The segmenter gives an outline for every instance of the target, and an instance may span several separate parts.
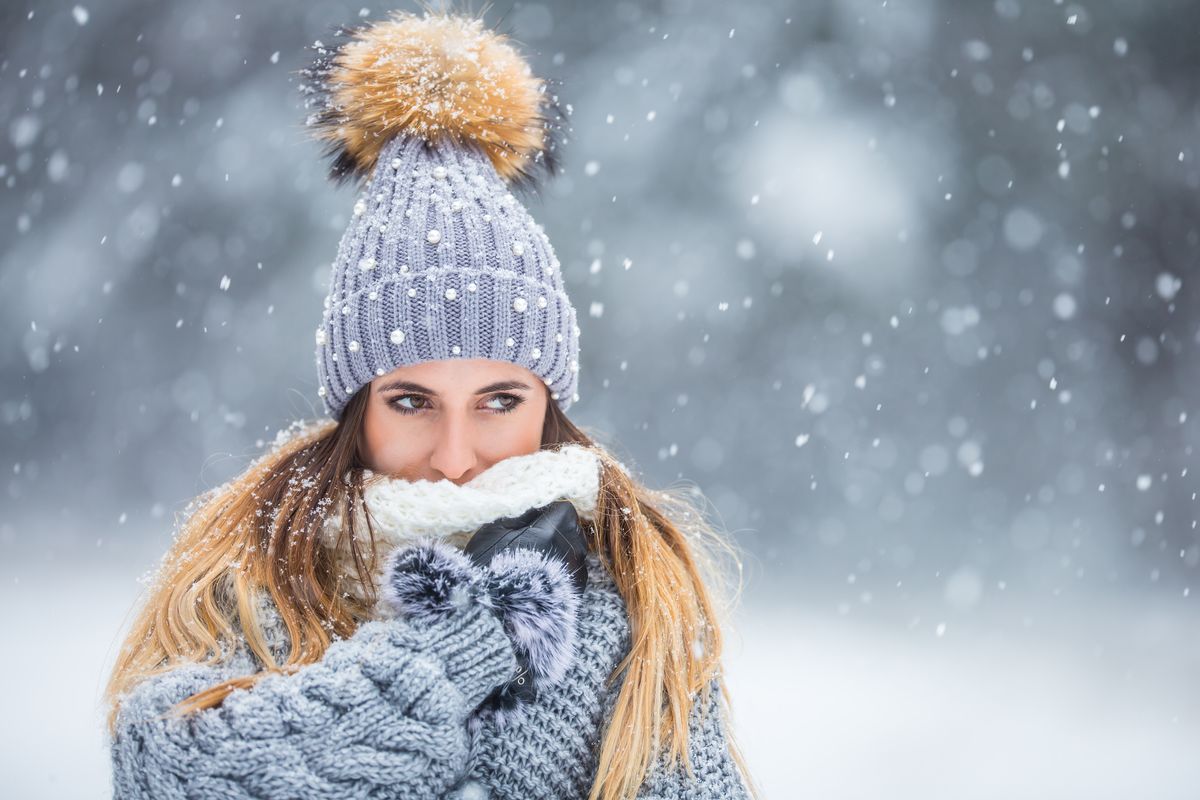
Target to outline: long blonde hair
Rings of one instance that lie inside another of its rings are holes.
[[[345,639],[368,617],[377,592],[371,575],[377,557],[369,514],[366,552],[359,552],[353,509],[362,499],[363,482],[360,444],[368,385],[353,396],[339,421],[294,425],[238,478],[197,498],[190,506],[122,646],[104,694],[109,732],[114,735],[120,697],[137,682],[186,662],[220,663],[228,653],[222,646],[235,640],[235,619],[247,645],[265,667],[256,673],[232,678],[188,697],[174,708],[180,714],[218,706],[233,689],[250,687],[269,672],[289,673],[321,659],[334,634]],[[731,720],[729,697],[720,668],[723,622],[736,598],[726,593],[728,575],[717,569],[716,550],[723,550],[737,566],[739,595],[741,561],[733,546],[715,533],[702,510],[682,489],[653,492],[640,485],[616,460],[549,402],[543,432],[542,449],[570,442],[593,448],[603,464],[591,545],[608,568],[627,607],[632,648],[607,679],[609,686],[625,675],[601,744],[590,800],[626,800],[635,796],[661,751],[670,769],[682,760],[689,775],[688,723],[693,701],[707,706],[709,684],[715,677]],[[365,597],[346,592],[320,537],[325,516],[339,513]],[[253,596],[264,589],[277,607],[292,644],[285,663],[277,664],[259,621]],[[728,726],[727,745],[753,796],[759,794]]]

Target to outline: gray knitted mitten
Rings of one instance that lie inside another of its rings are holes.
[[[565,562],[552,552],[523,548],[499,551],[486,566],[477,566],[465,552],[439,540],[428,540],[393,552],[386,570],[383,596],[400,615],[412,619],[430,621],[450,615],[474,601],[492,610],[499,618],[512,644],[521,671],[485,699],[478,709],[480,716],[495,715],[499,724],[507,724],[523,703],[536,700],[536,689],[562,680],[574,658],[580,593]]]

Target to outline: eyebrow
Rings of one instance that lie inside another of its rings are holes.
[[[376,391],[380,393],[394,390],[421,393],[433,396],[439,395],[435,390],[414,382],[402,380],[396,380],[383,385]],[[528,390],[532,387],[527,384],[517,380],[509,380],[492,383],[477,390],[476,394],[481,395],[499,391],[516,389],[521,390]]]

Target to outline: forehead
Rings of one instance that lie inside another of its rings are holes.
[[[374,379],[375,384],[382,386],[397,380],[410,381],[421,384],[440,393],[470,392],[485,384],[503,380],[524,382],[534,389],[542,380],[526,368],[508,361],[485,359],[447,359],[427,361],[416,364],[402,366]]]

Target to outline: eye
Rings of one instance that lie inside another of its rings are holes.
[[[401,413],[406,414],[415,414],[427,406],[420,406],[416,408],[410,405],[403,405],[404,401],[409,400],[414,400],[423,403],[427,403],[427,399],[423,396],[414,394],[406,394],[392,398],[387,403]]]
[[[516,409],[520,404],[524,402],[524,398],[520,396],[506,393],[491,396],[487,401],[489,404],[493,401],[500,401],[500,407],[492,406],[489,407],[494,413],[501,414],[509,413]]]

